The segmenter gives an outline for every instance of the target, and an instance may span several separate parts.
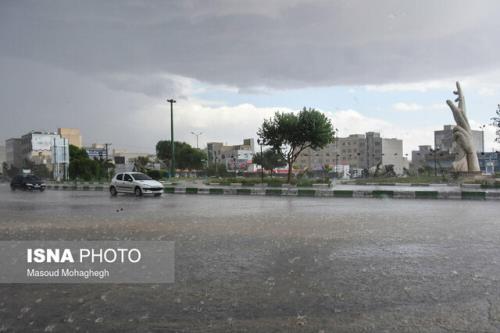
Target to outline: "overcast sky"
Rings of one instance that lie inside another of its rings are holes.
[[[175,117],[176,138],[195,145],[196,141],[191,131],[201,131],[200,146],[211,140],[237,144],[245,137],[253,137],[263,119],[278,111],[296,111],[304,106],[318,108],[332,118],[341,135],[379,130],[383,136],[403,138],[405,153],[422,144],[433,144],[433,131],[454,122],[444,100],[453,97],[454,81],[462,81],[473,128],[489,123],[500,100],[500,45],[498,41],[500,1],[355,1],[299,1],[295,0],[273,1],[41,1],[2,0],[0,6],[0,140],[19,136],[31,130],[54,130],[58,127],[79,127],[85,144],[111,142],[113,147],[136,152],[153,152],[155,143],[160,139],[170,138],[170,117],[166,98],[176,98]],[[488,127],[486,134],[486,149],[500,148],[493,143],[494,129]]]

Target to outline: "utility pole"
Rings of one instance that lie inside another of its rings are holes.
[[[201,132],[195,133],[197,132],[191,132],[191,135],[192,133],[195,137],[196,135],[196,148],[199,149],[198,140],[200,135],[204,134]]]
[[[338,173],[338,159],[339,155],[338,148],[338,130],[339,129],[335,128],[335,136],[336,134],[335,141],[335,147],[336,155],[335,164],[334,179],[338,178],[337,171]]]
[[[105,157],[106,155],[105,161],[106,177],[107,181],[109,179],[109,175],[108,164],[109,157],[108,148],[111,144],[112,143],[105,143]]]
[[[168,99],[167,102],[170,103],[171,119],[171,163],[170,178],[175,177],[175,152],[174,133],[173,114],[173,104],[177,102],[173,99]]]
[[[261,167],[261,184],[263,184],[264,177],[263,162],[264,164],[263,153],[263,147],[262,147],[264,142],[259,139],[257,139],[257,143],[260,145],[260,149]],[[271,171],[271,177],[272,175],[272,169]]]

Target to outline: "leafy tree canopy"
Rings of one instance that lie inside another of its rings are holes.
[[[281,155],[272,149],[268,149],[264,151],[262,155],[260,154],[262,153],[256,153],[253,158],[253,163],[255,163],[260,165],[266,170],[270,170],[272,173],[272,170],[279,167],[283,167],[287,165],[286,161],[285,161]]]
[[[290,182],[292,169],[293,164],[299,155],[303,150],[308,148],[315,149],[320,149],[333,142],[335,133],[331,121],[322,113],[312,108],[308,109],[304,107],[298,114],[276,112],[273,118],[265,120],[257,134],[262,138],[264,145],[271,146],[273,150],[279,154],[288,164],[288,182]]]
[[[204,162],[207,158],[205,153],[201,149],[194,148],[190,145],[184,142],[179,142],[175,141],[175,167],[179,169],[199,170],[204,168]],[[171,164],[172,159],[171,152],[171,141],[164,140],[166,141],[159,141],[156,146],[156,152],[159,159]]]

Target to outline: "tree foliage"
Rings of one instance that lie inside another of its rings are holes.
[[[175,141],[175,166],[177,169],[200,170],[204,168],[204,161],[206,161],[206,154],[201,150],[193,147],[187,143],[183,142],[179,142]],[[169,165],[172,163],[171,148],[171,141],[164,140],[166,141],[159,141],[156,146],[156,151],[158,159],[163,161]]]
[[[495,140],[496,142],[500,142],[500,104],[498,105],[497,106],[496,115],[497,116],[492,118],[493,124],[497,128],[496,132],[496,136],[497,136]]]
[[[287,165],[286,161],[283,159],[281,155],[272,149],[268,149],[261,153],[256,153],[253,158],[253,162],[262,166],[264,170],[268,170],[272,173],[273,169],[280,167],[283,167]]]
[[[228,171],[225,164],[219,163],[217,164],[213,163],[209,165],[207,169],[207,174],[208,176],[225,177],[229,176],[230,173]]]
[[[315,149],[320,149],[333,142],[334,138],[334,130],[330,120],[322,113],[312,108],[306,109],[305,107],[297,114],[276,112],[273,118],[265,120],[257,134],[263,139],[263,144],[269,146],[283,158],[288,163],[288,182],[290,182],[293,164],[299,155],[303,150],[308,148]]]
[[[70,179],[79,179],[83,180],[88,181],[95,179],[107,179],[108,177],[107,171],[114,167],[109,161],[101,160],[94,160],[89,158],[87,153],[84,148],[79,148],[71,144],[69,147],[70,162],[68,170]]]

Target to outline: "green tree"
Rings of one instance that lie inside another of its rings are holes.
[[[208,176],[227,177],[229,174],[229,172],[228,172],[225,164],[220,163],[216,164],[210,164],[207,170],[207,174]]]
[[[274,118],[265,120],[257,134],[263,139],[263,144],[269,146],[280,155],[288,163],[288,174],[287,181],[290,183],[293,164],[299,155],[303,150],[308,148],[315,149],[320,149],[333,142],[335,133],[331,122],[323,113],[311,108],[307,109],[304,107],[300,114],[275,112]]]
[[[74,145],[69,145],[69,149],[70,161],[71,163],[71,160],[82,159],[88,159],[89,157],[87,152],[84,148],[80,148]]]
[[[287,165],[286,161],[283,159],[281,155],[272,149],[267,149],[262,153],[256,153],[253,158],[253,162],[262,166],[264,170],[270,171],[272,177],[273,168],[274,169],[279,167],[283,167]]]
[[[496,142],[500,142],[500,104],[498,104],[497,107],[496,113],[496,117],[492,117],[493,125],[498,128],[497,129],[496,132],[496,136],[497,136],[495,140]]]
[[[89,158],[87,153],[84,148],[79,148],[71,144],[69,147],[70,162],[68,170],[70,179],[81,179],[87,181],[91,180],[96,179],[108,178],[107,170],[113,169],[113,165],[109,161],[99,160],[94,160]]]
[[[195,148],[188,144],[184,142],[179,142],[175,141],[175,159],[176,163],[175,167],[179,169],[196,170],[204,169],[204,165],[203,161],[207,159],[206,154],[202,150]],[[169,166],[172,160],[171,151],[171,141],[165,141],[159,141],[156,146],[156,151],[158,159],[162,160]]]

